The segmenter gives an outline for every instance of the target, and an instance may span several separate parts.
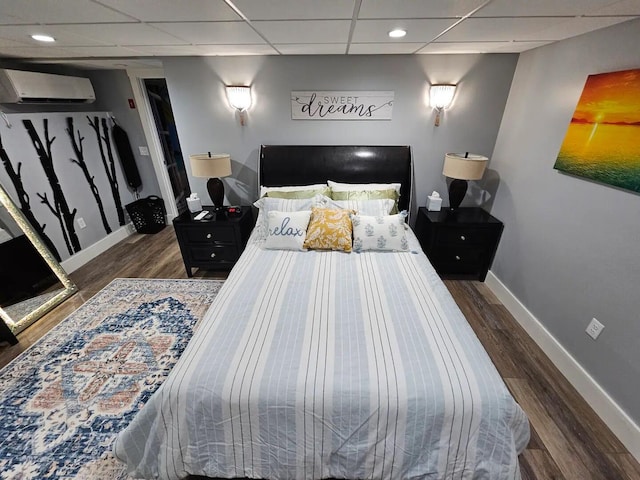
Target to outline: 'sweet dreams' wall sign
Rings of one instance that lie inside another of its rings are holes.
[[[291,91],[291,108],[293,120],[390,120],[392,116],[392,110],[394,98],[394,91]]]

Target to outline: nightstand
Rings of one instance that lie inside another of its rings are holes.
[[[453,212],[447,209],[439,211],[428,211],[425,207],[420,207],[416,221],[415,232],[424,251],[438,273],[442,278],[455,279],[464,279],[484,281],[493,260],[504,227],[503,223],[482,209],[477,207],[465,208],[459,208]]]
[[[234,265],[244,249],[254,224],[252,208],[244,205],[240,216],[229,216],[225,213],[214,214],[210,220],[194,220],[195,214],[187,211],[173,220],[173,223],[188,277],[192,277],[192,268],[196,267],[208,270],[230,270]],[[213,212],[213,207],[204,205],[203,209]]]

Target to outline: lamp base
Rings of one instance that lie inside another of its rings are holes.
[[[224,199],[224,185],[222,181],[218,178],[210,178],[207,182],[207,189],[212,202],[215,207],[216,211],[221,209],[223,205]]]
[[[466,194],[468,184],[467,180],[453,179],[449,186],[449,201],[450,209],[454,210],[458,208]]]

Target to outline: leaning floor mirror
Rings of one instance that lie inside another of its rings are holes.
[[[16,335],[78,290],[66,273],[17,206],[13,202],[0,184],[0,319],[0,342],[17,343]]]

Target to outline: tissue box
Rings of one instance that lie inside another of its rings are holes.
[[[188,208],[190,212],[194,213],[197,212],[202,211],[202,209],[201,200],[196,196],[195,198],[191,197],[186,198]]]
[[[442,198],[440,197],[435,197],[431,195],[427,197],[427,210],[432,211],[439,211],[441,210]]]

